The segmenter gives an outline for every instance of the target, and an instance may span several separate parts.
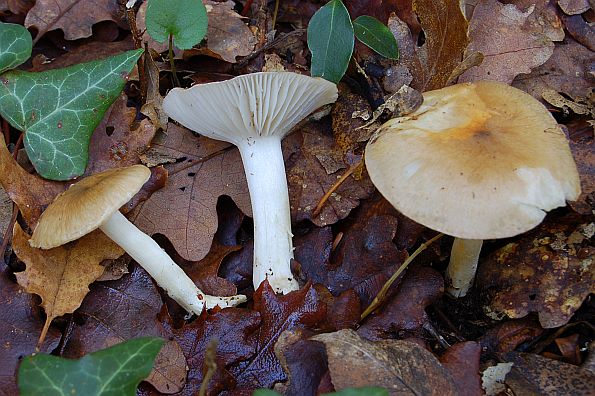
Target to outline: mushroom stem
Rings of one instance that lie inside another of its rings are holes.
[[[116,243],[120,246],[155,279],[158,285],[164,289],[167,293],[171,297],[187,311],[199,315],[202,311],[204,306],[212,308],[218,305],[223,308],[237,305],[247,300],[244,295],[225,297],[211,296],[203,293],[186,274],[154,240],[140,230],[117,210],[109,219],[100,226],[101,230]]]
[[[300,288],[291,272],[290,265],[293,254],[291,223],[288,190],[284,162],[281,147],[281,136],[263,136],[255,139],[250,137],[245,141],[238,144],[245,170],[251,201],[254,225],[254,249],[253,282],[255,290],[266,278],[275,292],[285,294]]]
[[[483,240],[455,238],[451,251],[450,261],[446,271],[446,282],[447,286],[446,291],[449,295],[456,298],[465,296],[472,285],[474,280]]]

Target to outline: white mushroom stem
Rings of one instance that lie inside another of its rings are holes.
[[[281,136],[268,136],[248,139],[238,144],[245,170],[251,201],[254,226],[254,252],[253,279],[254,289],[258,288],[261,282],[267,279],[275,292],[285,294],[300,288],[291,272],[290,265],[293,253],[290,211],[288,190],[283,156],[281,149]]]
[[[239,295],[228,297],[209,296],[203,293],[186,274],[154,240],[140,230],[117,210],[109,219],[100,226],[101,230],[117,244],[123,248],[134,260],[146,270],[161,288],[187,311],[199,315],[202,311],[204,306],[212,308],[218,305],[223,308],[237,305],[247,300],[244,295]]]
[[[474,280],[483,240],[455,238],[451,252],[450,261],[446,271],[446,282],[447,286],[446,291],[449,295],[456,298],[465,296],[472,285]]]

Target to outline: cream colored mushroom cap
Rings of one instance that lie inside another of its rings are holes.
[[[262,72],[239,76],[226,81],[195,85],[187,89],[175,88],[168,93],[163,102],[163,108],[168,116],[188,128],[198,133],[212,138],[237,144],[259,136],[277,135],[282,138],[299,122],[317,108],[336,101],[338,94],[336,84],[320,78],[315,78],[290,72]]]
[[[79,238],[98,228],[116,211],[133,197],[141,188],[149,178],[151,173],[149,169],[142,165],[134,165],[129,167],[112,169],[89,176],[71,185],[69,189],[58,195],[42,214],[29,242],[32,247],[47,249],[59,246]]]
[[[403,214],[428,227],[452,236],[469,239],[489,239],[513,236],[533,228],[543,220],[546,211],[565,205],[567,200],[576,200],[580,192],[579,176],[565,135],[555,120],[543,105],[525,92],[501,83],[484,81],[457,85],[424,93],[424,102],[418,110],[407,116],[390,120],[381,127],[367,145],[365,156],[366,165],[372,181],[385,198]]]

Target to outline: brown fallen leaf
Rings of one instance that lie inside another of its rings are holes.
[[[479,396],[483,395],[482,384],[480,374],[480,357],[482,350],[480,344],[470,341],[458,343],[450,347],[439,359],[441,363],[451,374],[459,392],[458,396]]]
[[[589,217],[569,216],[549,219],[538,227],[490,255],[484,262],[480,263],[476,284],[491,296],[490,308],[496,312],[502,312],[512,318],[520,318],[537,311],[541,325],[545,328],[552,328],[566,324],[588,295],[595,292],[595,273],[592,269],[595,252],[595,248],[591,242],[595,228]]]
[[[505,382],[512,390],[515,395],[540,395],[563,396],[567,395],[580,396],[591,396],[595,387],[595,374],[588,371],[577,366],[542,357],[534,354],[512,352],[506,355],[506,360],[510,362],[514,363],[511,370],[506,376]]]
[[[9,11],[14,14],[26,14],[31,8],[35,4],[35,0],[0,0],[0,11]]]
[[[495,0],[482,0],[477,3],[470,21],[469,30],[470,42],[466,52],[479,52],[483,54],[484,59],[481,65],[472,68],[461,75],[458,82],[467,82],[481,80],[493,80],[510,84],[519,73],[529,74],[532,69],[545,63],[553,53],[554,44],[547,35],[534,29],[535,24],[525,25],[534,10],[534,5],[524,12],[512,4],[503,4]]]
[[[16,273],[17,281],[30,293],[39,295],[42,300],[41,304],[47,315],[46,321],[40,337],[41,343],[53,319],[64,314],[74,312],[80,305],[84,297],[89,291],[89,285],[102,275],[105,269],[100,263],[107,259],[115,259],[124,254],[124,250],[114,243],[104,234],[100,231],[96,231],[68,245],[48,250],[35,249],[30,246],[28,241],[29,237],[21,228],[16,222],[13,232],[13,249],[18,258],[26,264],[26,271]]]
[[[570,202],[570,206],[579,213],[587,215],[592,214],[595,209],[595,144],[593,139],[580,142],[570,142],[570,147],[578,168],[581,185],[581,193],[576,201]]]
[[[73,40],[92,36],[92,26],[96,23],[103,21],[111,21],[116,22],[121,28],[127,28],[127,24],[123,18],[124,13],[120,13],[120,6],[117,1],[109,0],[61,0],[37,0],[35,4],[28,13],[25,22],[25,27],[29,28],[32,27],[36,28],[38,32],[35,41],[39,40],[43,35],[49,31],[57,29],[63,30],[65,39]]]
[[[388,390],[390,395],[439,395],[446,396],[459,394],[455,383],[449,371],[441,365],[436,357],[424,348],[413,342],[401,340],[390,340],[375,342],[368,341],[360,337],[352,330],[347,329],[336,332],[317,335],[310,339],[323,342],[326,348],[331,379],[336,390],[352,387],[375,386],[382,387]]]
[[[590,6],[589,0],[558,0],[557,3],[563,12],[569,15],[574,15],[581,14],[589,10]]]
[[[42,321],[35,303],[35,297],[27,293],[13,281],[2,265],[0,273],[0,343],[1,347],[0,358],[0,396],[13,396],[18,394],[16,378],[18,364],[22,357],[35,352],[35,346],[42,328]],[[49,353],[57,347],[61,338],[61,334],[59,330],[51,328],[39,351]]]
[[[83,318],[82,324],[74,326],[65,339],[62,356],[72,358],[79,358],[89,353],[106,348],[123,341],[140,336],[158,336],[168,339],[173,335],[157,319],[163,303],[158,291],[149,275],[135,263],[131,268],[131,272],[118,280],[91,284],[91,291],[75,315]],[[160,393],[178,393],[186,384],[186,361],[182,350],[176,340],[170,340],[156,358],[156,364],[148,380]]]
[[[0,233],[5,233],[11,221],[13,209],[13,203],[12,201],[2,186],[0,184]]]
[[[525,318],[517,320],[511,320],[505,321],[488,330],[478,341],[482,347],[485,353],[502,356],[506,353],[514,351],[517,347],[523,343],[532,341],[542,334],[544,330],[534,318]]]
[[[595,51],[595,32],[593,29],[592,23],[587,22],[581,15],[575,15],[571,16],[562,16],[563,23],[569,34],[576,40],[583,45],[587,47],[590,51]]]

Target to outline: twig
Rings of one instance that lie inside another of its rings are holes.
[[[244,16],[248,16],[247,15],[250,9],[253,2],[253,0],[248,0],[244,6],[240,14],[240,15]]]
[[[136,48],[142,48],[142,38],[137,26],[136,21],[136,17],[135,12],[133,8],[129,8],[127,4],[127,8],[126,12],[129,26],[131,30],[135,47]],[[147,85],[147,81],[143,58],[137,62],[139,76],[141,96],[143,100],[146,98]],[[147,48],[142,56],[150,56]]]
[[[216,339],[211,339],[208,344],[206,348],[205,355],[205,359],[204,363],[207,370],[205,374],[199,390],[199,396],[205,396],[208,389],[208,385],[210,381],[214,375],[217,369],[216,356],[217,347],[218,343]]]
[[[362,161],[363,160],[359,160],[358,162],[350,166],[347,170],[330,188],[321,198],[312,213],[312,217],[314,218],[318,216],[322,210],[325,204],[333,193],[343,184],[348,177],[354,173],[357,168],[361,165]]]
[[[249,55],[243,58],[237,63],[237,67],[241,67],[256,57],[261,53],[270,49],[274,47],[283,41],[290,37],[303,34],[306,32],[306,29],[297,29],[287,33],[279,36],[279,37],[266,44]]]
[[[18,152],[23,142],[24,137],[24,133],[21,133],[18,138],[17,142],[15,144],[14,150],[12,154],[14,160],[16,160],[18,155]]]
[[[420,245],[413,254],[410,255],[383,286],[372,302],[361,315],[360,322],[365,319],[368,315],[378,308],[383,302],[389,289],[399,276],[407,267],[412,261],[418,255],[430,245],[437,240],[441,238],[444,234],[440,233],[428,241]]]
[[[10,142],[10,127],[8,123],[5,119],[2,119],[2,130],[4,137],[6,145],[7,144]]]
[[[176,71],[174,62],[173,45],[173,36],[171,33],[169,36],[169,43],[168,54],[171,70],[171,74],[172,72],[174,86],[178,87],[182,86],[181,85],[178,79]]]
[[[279,0],[275,0],[275,5],[272,20],[272,27],[273,31],[275,29],[276,21],[278,13],[279,5],[280,1]]]
[[[7,264],[4,258],[6,254],[6,250],[8,245],[8,241],[11,240],[12,236],[13,228],[17,218],[18,214],[18,209],[17,205],[13,203],[12,217],[5,231],[2,242],[0,248],[2,262],[6,266]]]

